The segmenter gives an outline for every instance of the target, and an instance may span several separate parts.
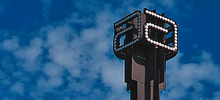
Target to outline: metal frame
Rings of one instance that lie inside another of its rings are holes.
[[[159,100],[160,89],[166,90],[166,60],[173,58],[177,54],[178,50],[178,26],[176,22],[171,19],[164,16],[164,14],[157,14],[155,9],[153,12],[145,8],[143,14],[140,10],[135,11],[131,14],[114,23],[114,32],[113,49],[116,56],[121,59],[125,60],[125,81],[127,84],[127,90],[131,90],[131,100]],[[125,38],[122,46],[120,43],[120,38],[125,35]]]
[[[124,46],[119,46],[120,42],[119,44],[119,41],[117,41],[120,37],[121,36],[127,34],[125,33],[135,28],[132,26],[123,29],[118,32],[116,32],[116,29],[115,32],[113,46],[113,48],[115,52],[119,52],[124,49],[136,43],[140,40],[141,34],[141,13],[140,11],[136,11],[131,14],[120,20],[114,24],[114,27],[115,29],[118,28],[122,25],[128,23],[128,21],[135,20],[133,19],[138,18],[137,22],[138,24],[138,32],[137,36],[138,34],[137,38],[132,41],[128,43],[123,45]]]

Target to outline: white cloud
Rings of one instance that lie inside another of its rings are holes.
[[[6,75],[4,73],[1,69],[0,71],[0,79],[4,79]]]
[[[15,54],[17,57],[32,61],[33,61],[41,54],[42,40],[39,38],[33,38],[35,39],[31,40],[30,45],[30,47],[28,47],[22,48],[15,52]]]
[[[106,85],[111,87],[116,93],[116,91],[119,92],[123,92],[125,87],[124,80],[123,82],[124,78],[123,76],[124,76],[122,72],[124,71],[123,68],[124,67],[122,63],[112,60],[114,61],[112,61],[108,60],[110,61],[105,61],[102,68],[102,77],[103,81]]]
[[[69,42],[73,39],[70,38],[74,38],[70,35],[73,34],[74,34],[71,28],[67,26],[59,26],[55,28],[51,28],[47,30],[47,46],[49,49],[49,55],[50,59],[54,61],[56,63],[62,66],[71,67],[71,66],[75,66],[77,61],[74,61],[79,54],[76,53],[74,49],[73,51],[72,49]]]
[[[182,63],[181,58],[184,55],[180,53],[179,53],[177,57],[168,62],[167,69],[167,88],[168,90],[162,93],[162,99],[170,99],[168,100],[177,99],[186,98],[186,97],[191,100],[195,100],[195,96],[196,98],[200,98],[202,100],[208,99],[212,99],[213,98],[209,97],[206,96],[204,91],[208,88],[211,88],[207,86],[206,86],[204,82],[208,82],[209,83],[213,86],[220,86],[219,83],[220,82],[218,77],[220,72],[220,70],[219,65],[218,65],[213,62],[212,63],[211,55],[206,52],[203,52],[199,57],[198,55],[199,61],[200,62],[194,63]],[[211,93],[214,95],[215,91],[213,90],[208,92]]]
[[[13,51],[17,49],[18,48],[19,48],[18,38],[14,36],[10,39],[7,39],[2,42],[1,47],[2,48],[8,51]]]
[[[106,55],[111,49],[112,41],[112,32],[110,31],[112,22],[111,16],[115,15],[110,12],[108,6],[107,9],[102,11],[97,14],[95,21],[95,25],[82,30],[74,30],[75,28],[69,25],[75,22],[79,24],[86,23],[83,19],[80,21],[74,21],[73,17],[77,17],[74,15],[70,18],[65,19],[64,21],[57,25],[48,26],[39,31],[43,34],[46,34],[46,40],[42,40],[41,38],[34,39],[30,42],[30,46],[24,47],[19,48],[15,53],[16,57],[20,59],[21,66],[22,66],[26,69],[31,68],[30,63],[35,64],[35,67],[38,67],[38,71],[42,71],[44,74],[37,76],[37,83],[36,87],[35,92],[30,92],[31,96],[40,98],[44,96],[44,93],[51,92],[57,93],[55,90],[65,84],[63,92],[69,92],[75,94],[83,94],[83,96],[72,97],[68,95],[65,96],[65,99],[75,99],[79,100],[84,98],[85,99],[84,95],[89,95],[90,100],[95,100],[98,98],[102,99],[104,95],[107,100],[123,98],[127,98],[128,97],[120,97],[129,95],[124,90],[125,88],[123,80],[123,64],[117,60],[113,60]],[[41,63],[39,56],[42,55],[42,48],[46,50],[46,55],[42,56],[46,59],[45,63]],[[106,86],[110,89],[107,91],[101,89],[106,87]],[[36,62],[40,60],[40,64]],[[42,88],[44,90],[38,90]],[[96,94],[97,91],[100,94]],[[99,84],[102,85],[104,86],[99,86]]]
[[[19,93],[17,94],[23,95],[24,93],[24,88],[22,83],[18,82],[16,83],[13,85],[12,85],[10,89],[14,92]]]
[[[30,41],[30,46],[24,47],[22,47],[15,51],[14,54],[20,61],[17,63],[18,65],[23,67],[25,70],[30,71],[35,71],[39,69],[40,67],[40,63],[41,63],[38,58],[41,55],[42,51],[42,42],[41,38],[38,37],[34,38],[34,39]]]
[[[213,100],[219,100],[220,98],[220,92],[219,91],[214,93],[214,97]]]
[[[130,6],[134,1],[130,0],[119,9],[112,11],[111,5],[104,5],[101,10],[90,16],[81,16],[74,12],[71,17],[63,20],[62,22],[42,28],[39,32],[44,36],[33,38],[28,46],[20,46],[16,37],[8,40],[4,40],[1,47],[9,51],[14,51],[14,55],[16,58],[17,68],[23,67],[24,73],[20,71],[13,71],[12,76],[4,74],[4,71],[0,72],[1,84],[11,87],[10,90],[19,94],[29,93],[31,97],[41,100],[49,93],[55,97],[67,100],[104,100],[128,100],[129,96],[125,88],[123,68],[124,66],[122,61],[106,54],[112,53],[113,26],[114,18],[122,18],[118,14],[122,12],[128,12],[128,10],[132,10],[135,5]],[[182,63],[181,58],[184,54],[180,54],[172,60],[168,62],[167,73],[168,74],[167,79],[168,90],[161,94],[162,98],[167,100],[180,99],[188,95],[192,96],[196,94],[201,94],[197,97],[203,98],[203,94],[198,91],[202,91],[206,88],[200,80],[205,80],[211,82],[216,86],[220,83],[217,79],[220,73],[218,66],[211,61],[211,56],[205,52],[198,58],[202,58],[200,63]],[[11,80],[4,77],[8,76],[11,78],[15,77],[19,79],[23,77],[25,72],[27,74],[26,78],[30,80],[34,77],[33,83],[26,83],[19,80],[13,84]],[[52,0],[46,1],[47,0],[42,0],[43,4],[43,15],[47,18],[51,6]],[[138,7],[152,7],[156,6],[154,2],[144,0]],[[24,88],[24,85],[32,84],[31,90]],[[191,94],[186,93],[191,87],[195,91]],[[88,25],[92,20],[95,25]],[[218,92],[215,93],[215,98],[218,98]],[[168,3],[164,1],[164,5],[167,5]]]
[[[175,5],[176,1],[175,3],[175,0],[159,0],[159,1],[161,4],[169,9],[173,9]]]
[[[53,63],[49,63],[45,65],[42,70],[43,70],[44,73],[49,76],[62,76],[63,72],[63,71],[62,67],[57,65]]]
[[[50,76],[48,77],[40,77],[37,84],[37,88],[39,89],[43,89],[44,90],[39,90],[44,93],[45,92],[51,92],[55,89],[62,85],[63,84],[63,80],[61,76]]]

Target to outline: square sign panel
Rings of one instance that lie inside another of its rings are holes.
[[[145,37],[148,42],[150,42],[150,43],[163,48],[173,52],[177,52],[178,50],[178,38],[177,40],[178,28],[177,23],[171,19],[168,18],[158,14],[149,10],[145,9],[144,12],[148,18],[148,16],[152,16],[157,19],[161,20],[165,22],[167,27],[162,27],[152,23],[145,23]],[[149,35],[149,29],[153,29],[152,28],[157,30],[161,32],[159,33],[165,33],[166,37],[166,40],[162,42],[159,42],[155,40],[150,38]]]
[[[138,10],[130,14],[118,21],[114,23],[114,32],[113,49],[115,54],[118,58],[123,59],[123,56],[125,56],[125,49],[132,47],[132,46],[141,42],[143,45],[146,44],[145,46],[149,46],[148,44],[152,44],[156,46],[154,47],[159,47],[164,49],[166,53],[166,58],[167,60],[173,57],[177,54],[178,50],[178,26],[176,22],[171,19],[164,16],[160,14],[158,14],[154,11],[151,11],[147,9],[144,9],[144,13]]]
[[[156,13],[147,9],[144,9],[144,13],[146,16],[147,17],[151,17],[155,20],[163,22],[164,25],[163,26],[159,25],[156,25],[159,23],[155,23],[147,22],[145,23],[144,28],[145,32],[144,32],[146,40],[151,44],[152,44],[165,49],[166,53],[165,54],[166,60],[167,60],[173,57],[177,54],[178,50],[178,27],[177,23],[173,20],[162,15]],[[154,34],[156,33],[151,33],[150,29],[153,29],[159,31],[160,34],[165,34],[165,38],[164,41],[158,41],[149,36],[151,35],[149,34]]]
[[[134,11],[132,14],[128,15],[120,20],[114,23],[114,36],[113,45],[113,49],[117,56],[118,53],[120,53],[120,55],[123,55],[124,52],[123,51],[124,49],[129,47],[134,44],[135,44],[140,40],[141,36],[141,11],[137,10],[138,11]]]

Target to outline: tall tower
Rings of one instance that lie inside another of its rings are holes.
[[[178,50],[178,27],[177,23],[173,20],[164,16],[164,13],[160,14],[156,13],[156,10],[151,11],[145,8],[143,12],[137,10],[116,22],[114,24],[114,32],[113,49],[116,56],[121,59],[125,60],[125,81],[127,84],[127,90],[130,90],[131,96],[131,100],[160,100],[160,89],[166,90],[166,61],[172,58],[177,54]]]

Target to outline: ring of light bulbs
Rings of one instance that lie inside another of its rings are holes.
[[[166,33],[167,35],[168,33],[168,29],[161,27],[151,23],[146,23],[145,26],[145,36],[146,40],[152,44],[153,44],[160,47],[176,52],[174,51],[177,51],[178,47],[178,44],[177,33],[178,35],[177,30],[178,32],[177,27],[177,25],[174,21],[170,19],[160,15],[154,12],[150,11],[146,9],[144,12],[145,12],[145,13],[160,19],[170,24],[171,26],[172,24],[174,28],[173,33],[174,31],[174,45],[172,46],[167,45],[153,40],[150,38],[149,38],[148,34],[149,36],[149,31],[148,31],[150,27],[151,27]]]
[[[138,37],[134,40],[124,45],[117,48],[117,38],[120,36],[122,36],[122,34],[126,34],[124,33],[130,30],[133,29],[133,26],[131,26],[127,28],[126,28],[120,32],[115,35],[114,40],[113,47],[116,52],[117,52],[123,49],[127,48],[127,47],[132,45],[139,41],[139,40],[141,33],[141,29],[140,31],[141,25],[141,12],[139,11],[137,11],[127,16],[121,20],[115,23],[114,26],[117,27],[119,25],[121,25],[125,22],[132,19],[133,18],[137,16],[138,16]]]
[[[168,34],[168,29],[164,28],[154,24],[150,23],[146,23],[144,27],[145,29],[145,37],[148,42],[155,45],[166,49],[175,52],[177,52],[178,48],[178,41],[177,36],[178,32],[177,32],[178,30],[176,22],[171,19],[168,18],[160,15],[156,13],[149,10],[145,9],[144,13],[152,16],[162,20],[169,24],[174,28],[172,32],[174,33],[174,38],[173,45],[171,46],[158,42],[154,40],[149,37],[149,28],[154,28],[163,32],[167,34]],[[115,27],[121,25],[127,21],[132,19],[133,18],[137,16],[138,20],[138,37],[134,40],[124,45],[117,47],[117,39],[118,37],[123,35],[124,34],[128,31],[129,31],[135,27],[131,26],[127,28],[124,29],[115,35],[114,39],[113,48],[115,52],[121,51],[123,49],[127,48],[127,47],[132,45],[139,41],[141,33],[141,12],[139,11],[137,11],[127,16],[121,20],[115,23],[114,26]]]

